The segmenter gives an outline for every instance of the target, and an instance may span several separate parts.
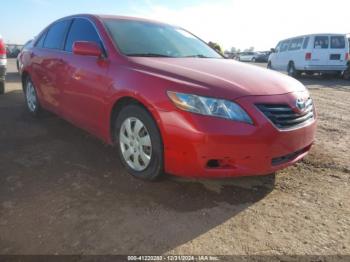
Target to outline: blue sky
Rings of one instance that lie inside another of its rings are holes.
[[[1,1],[0,34],[4,37],[6,42],[18,42],[22,43],[36,34],[48,24],[57,19],[68,15],[82,13],[109,14],[140,16],[151,12],[153,6],[165,6],[173,10],[182,8],[186,6],[192,6],[206,1],[200,0],[173,0],[175,1],[147,0],[73,0],[8,0]]]
[[[57,19],[71,14],[86,13],[125,15],[150,18],[178,25],[183,27],[207,41],[216,41],[226,49],[233,46],[243,49],[252,46],[259,50],[265,50],[275,46],[278,41],[284,38],[311,33],[329,32],[340,33],[350,33],[349,13],[350,7],[350,0],[334,0],[330,1],[312,0],[295,0],[291,1],[271,0],[133,0],[5,0],[1,3],[0,26],[0,32],[6,43],[23,43],[37,34],[47,25]]]

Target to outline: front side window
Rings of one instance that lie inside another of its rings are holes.
[[[281,45],[280,52],[284,52],[284,51],[288,50],[289,45],[290,43],[290,41],[285,41],[281,43]]]
[[[314,48],[317,49],[328,49],[329,45],[329,37],[327,36],[315,36],[314,44]]]
[[[71,52],[74,42],[79,41],[85,41],[97,43],[101,48],[102,46],[99,36],[91,22],[85,19],[77,18],[79,19],[74,19],[67,37],[65,48],[66,51]]]
[[[275,52],[278,53],[280,50],[281,46],[281,42],[279,42],[275,48]]]
[[[183,29],[164,24],[153,23],[141,21],[137,21],[113,19],[106,19],[104,22],[111,36],[121,53],[128,56],[140,56],[171,57],[175,58],[184,57],[220,58],[224,58],[222,57],[205,43]]]
[[[65,36],[69,25],[71,21],[69,20],[63,20],[65,21],[61,21],[57,22],[50,27],[47,33],[47,35],[44,42],[44,48],[55,49],[62,49]]]
[[[345,47],[345,37],[343,36],[331,36],[331,48],[334,49],[344,49]]]

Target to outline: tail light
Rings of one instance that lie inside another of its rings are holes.
[[[312,53],[309,52],[305,54],[305,60],[311,60],[312,56]]]
[[[349,53],[346,53],[345,55],[345,59],[346,61],[349,60]]]
[[[6,48],[4,43],[3,40],[0,40],[0,58],[5,58],[6,56]]]

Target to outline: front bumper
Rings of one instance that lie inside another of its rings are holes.
[[[6,66],[0,65],[0,81],[5,81],[6,70]]]
[[[316,128],[316,120],[309,121],[302,126],[294,129],[278,130],[254,104],[260,102],[283,102],[294,103],[298,94],[251,97],[242,98],[236,101],[247,111],[254,121],[254,125],[211,117],[198,115],[176,110],[171,112],[160,112],[162,127],[162,133],[164,142],[165,170],[168,173],[181,176],[200,177],[221,177],[263,175],[271,173],[293,164],[303,158],[309,150],[314,140]]]

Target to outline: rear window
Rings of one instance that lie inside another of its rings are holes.
[[[331,36],[331,48],[334,49],[344,49],[345,47],[345,37],[343,36]]]
[[[329,37],[327,36],[315,36],[314,44],[314,48],[317,49],[328,49],[329,47]]]
[[[288,48],[289,51],[297,50],[301,49],[303,42],[303,38],[297,38],[292,40],[291,41],[291,42],[289,46],[289,50]]]

